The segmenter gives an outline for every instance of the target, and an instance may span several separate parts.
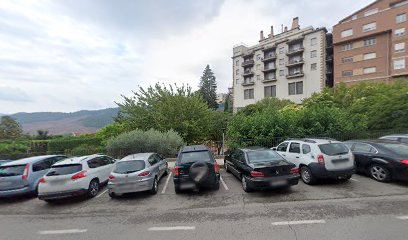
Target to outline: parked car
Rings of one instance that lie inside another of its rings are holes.
[[[408,134],[392,134],[394,135],[389,135],[381,137],[378,139],[384,140],[388,140],[395,141],[403,143],[408,143]]]
[[[230,172],[241,181],[243,190],[247,192],[254,190],[259,190],[275,188],[289,187],[295,185],[297,185],[300,177],[298,167],[294,164],[287,161],[274,151],[269,149],[258,147],[252,147],[248,148],[244,148],[233,150],[224,158],[224,167],[226,172]]]
[[[392,180],[408,180],[408,144],[405,144],[393,141],[383,140],[353,140],[345,142],[345,143],[352,151],[355,156],[357,171],[361,173],[367,174],[376,180],[382,182],[386,182]]]
[[[206,146],[202,145],[194,145],[192,146],[185,146],[180,149],[175,165],[174,170],[174,175],[173,179],[176,193],[183,191],[181,190],[209,187],[218,191],[220,178],[219,167],[213,155],[210,150]]]
[[[70,158],[59,162],[53,165],[48,173],[40,179],[40,183],[38,189],[38,199],[50,202],[58,199],[82,195],[86,195],[89,197],[95,197],[98,193],[101,185],[108,182],[109,176],[114,167],[115,159],[105,155],[96,154],[87,156]]]
[[[66,158],[66,156],[52,155],[48,155],[44,156],[38,156],[17,160],[10,162],[4,164],[0,166],[0,197],[8,197],[20,195],[37,194],[38,187],[39,181],[43,175],[47,173],[53,164]]]
[[[11,162],[11,160],[0,160],[0,166],[1,166],[9,162]]]
[[[290,139],[283,142],[277,146],[276,151],[284,158],[299,167],[302,181],[307,184],[314,184],[320,179],[331,178],[348,180],[355,172],[355,166],[354,157],[351,151],[341,142],[329,139]]]
[[[126,193],[148,191],[153,194],[156,194],[158,190],[158,183],[162,177],[168,174],[168,164],[165,158],[159,154],[155,153],[140,153],[127,156],[122,159],[115,164],[116,165],[109,177],[108,188],[110,197],[115,197]]]

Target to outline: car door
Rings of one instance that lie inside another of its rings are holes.
[[[167,163],[166,158],[159,154],[156,154],[156,158],[158,159],[159,165],[160,176],[163,176],[167,170]]]
[[[231,171],[236,177],[240,178],[241,171],[240,168],[240,163],[244,157],[243,155],[243,151],[241,150],[235,150],[231,155],[231,159],[232,165],[229,165],[230,172]]]
[[[295,164],[298,166],[299,166],[301,154],[301,143],[299,142],[295,142],[291,141],[286,154],[286,160]]]
[[[287,160],[286,158],[287,156],[287,149],[289,145],[289,142],[285,141],[286,142],[283,142],[277,146],[279,147],[276,148],[276,150],[283,158]]]
[[[371,163],[373,157],[377,151],[372,145],[364,143],[355,143],[352,148],[352,151],[355,157],[355,161],[357,170],[361,171],[365,171],[367,168]]]
[[[102,164],[101,157],[95,157],[87,161],[88,166],[89,168],[87,171],[87,176],[88,180],[90,180],[96,177],[98,178],[100,182],[106,181],[105,180],[105,179],[101,164]]]

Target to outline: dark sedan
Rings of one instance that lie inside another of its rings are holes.
[[[381,140],[364,140],[358,141],[354,140],[345,142],[345,143],[352,151],[355,157],[356,167],[358,172],[370,175],[374,179],[381,182],[386,182],[392,180],[397,180],[408,181],[408,144],[405,144],[393,141]]]
[[[253,147],[249,148],[244,148],[231,151],[225,158],[224,166],[226,171],[231,173],[241,180],[242,185],[244,192],[249,192],[252,190],[258,190],[276,188],[289,187],[293,185],[297,185],[300,177],[298,169],[295,164],[287,161],[274,151],[269,149],[258,147]]]

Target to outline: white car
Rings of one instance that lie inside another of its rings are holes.
[[[344,179],[350,179],[355,172],[355,165],[354,156],[349,148],[341,142],[335,140],[321,139],[290,139],[283,142],[277,146],[275,150],[285,159],[295,164],[299,167],[302,181],[307,184],[314,184],[319,179],[327,178]]]
[[[90,197],[94,197],[98,194],[100,186],[108,181],[110,174],[114,167],[115,159],[104,155],[91,155],[87,156],[70,158],[59,162],[53,165],[50,170],[45,176],[41,178],[38,188],[38,199],[50,202],[56,199],[64,198],[82,195],[87,195]]]

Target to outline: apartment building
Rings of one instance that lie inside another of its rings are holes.
[[[378,82],[388,82],[398,78],[405,78],[408,76],[407,61],[407,44],[408,36],[406,32],[408,28],[407,13],[408,15],[408,0],[378,0],[358,11],[340,21],[333,29],[334,59],[334,76],[335,84],[342,82],[349,84],[363,81]]]
[[[280,34],[274,34],[273,25],[271,31],[266,38],[262,30],[260,33],[260,39],[258,44],[250,47],[242,44],[238,45],[233,48],[233,106],[234,112],[250,104],[252,104],[266,97],[276,97],[282,99],[289,99],[301,105],[303,99],[309,97],[315,92],[319,92],[326,86],[332,86],[333,61],[331,36],[325,28],[318,28],[308,27],[301,29],[299,25],[299,20],[296,16],[293,20],[290,31],[286,26]]]

